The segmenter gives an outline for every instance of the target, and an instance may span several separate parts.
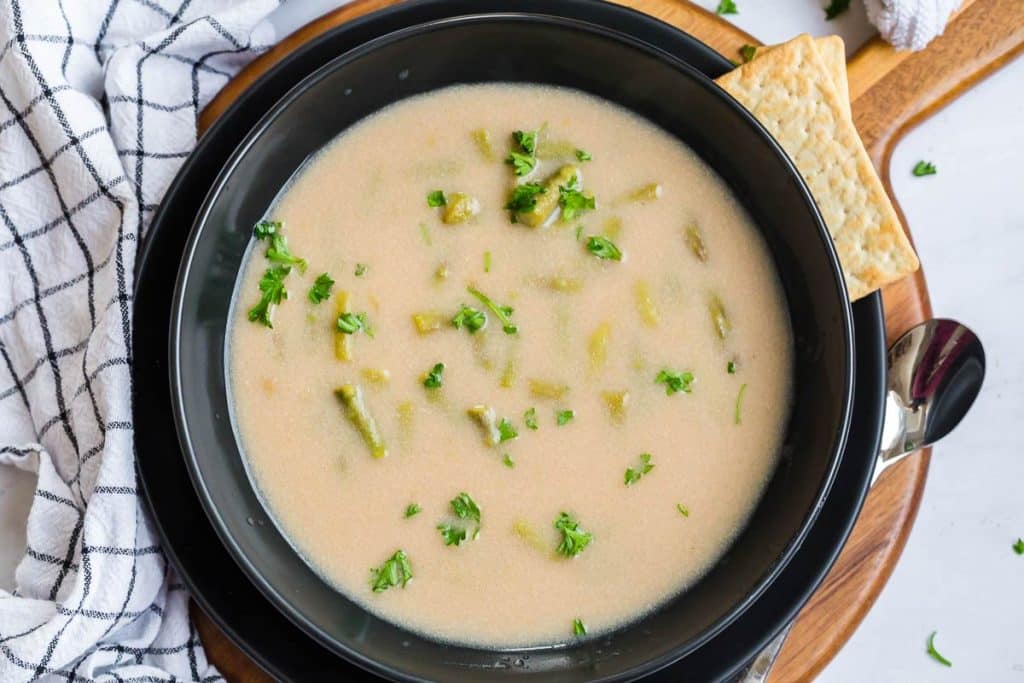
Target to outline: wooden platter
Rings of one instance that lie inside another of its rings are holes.
[[[967,0],[942,36],[921,53],[898,53],[878,38],[867,43],[848,63],[850,92],[855,123],[891,197],[892,193],[888,164],[894,147],[905,133],[1024,49],[1024,21],[1019,0]],[[852,634],[875,601],[897,562],[914,521],[926,477],[930,454],[927,450],[892,467],[874,486],[850,538],[828,577],[800,614],[772,672],[772,682],[810,680],[825,667]],[[199,128],[204,131],[253,81],[298,46],[331,28],[400,0],[357,0],[297,30],[238,74],[200,114]],[[730,59],[738,59],[738,49],[745,44],[759,44],[756,39],[717,16],[682,0],[619,0],[624,4],[656,17],[694,35]],[[887,336],[890,343],[912,325],[931,316],[931,307],[923,270],[883,290]],[[192,609],[209,658],[230,681],[269,681],[267,675],[235,647],[200,610]]]

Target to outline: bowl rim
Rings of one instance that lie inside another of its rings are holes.
[[[453,26],[503,21],[556,25],[605,37],[650,54],[686,76],[730,107],[763,139],[786,168],[812,217],[829,264],[840,301],[844,367],[842,373],[841,419],[825,473],[798,530],[779,553],[769,569],[744,596],[710,626],[660,657],[649,659],[627,671],[593,680],[616,680],[654,673],[705,644],[740,617],[773,583],[799,549],[810,530],[835,479],[845,450],[852,416],[855,367],[854,337],[851,307],[836,249],[809,189],[788,155],[755,117],[704,73],[667,51],[631,35],[591,21],[538,12],[483,11],[435,19],[397,29],[371,39],[337,55],[297,82],[263,114],[233,151],[210,186],[193,221],[180,262],[171,303],[171,326],[168,353],[172,414],[188,473],[204,510],[220,540],[247,577],[272,604],[294,624],[332,652],[369,671],[395,679],[419,681],[425,679],[381,663],[334,639],[326,630],[312,621],[267,579],[235,540],[231,524],[224,519],[203,475],[185,416],[180,351],[184,295],[198,243],[208,227],[210,210],[246,153],[287,108],[336,69],[388,44]],[[356,20],[371,18],[395,8],[387,8]],[[625,624],[624,629],[643,623],[643,618]],[[648,20],[664,24],[655,18],[643,15]],[[528,647],[509,651],[530,651]],[[289,539],[278,530],[295,551]]]

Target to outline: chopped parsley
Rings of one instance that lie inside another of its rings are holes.
[[[518,432],[512,424],[507,418],[502,418],[499,422],[497,426],[499,434],[499,443],[514,439],[518,437]]]
[[[445,523],[440,523],[437,527],[441,534],[446,546],[455,545],[459,545],[467,538],[467,530],[461,526],[455,526]]]
[[[563,426],[572,420],[575,416],[574,411],[570,409],[558,411],[556,415],[556,419],[558,426]]]
[[[720,0],[720,1],[715,11],[719,15],[739,14],[739,12],[734,0]]]
[[[928,655],[941,664],[948,667],[952,667],[952,662],[939,653],[934,646],[934,639],[938,631],[933,631],[929,636],[927,640],[927,647],[926,651]]]
[[[679,513],[685,517],[689,517],[690,513],[687,507],[681,503],[677,503],[676,508],[679,512]]]
[[[737,365],[734,361],[730,360],[727,364],[726,369],[728,374],[735,374],[737,371]]]
[[[265,220],[258,222],[254,229],[254,235],[260,241],[280,232],[283,224],[279,221],[270,221]]]
[[[741,414],[743,399],[748,384],[745,383],[741,385],[736,398],[734,413],[734,424],[739,425],[741,424]]]
[[[361,313],[357,313],[346,312],[339,315],[336,321],[336,331],[346,334],[353,334],[362,330],[372,337],[372,331],[368,328],[366,315]]]
[[[458,329],[465,327],[472,335],[486,326],[487,320],[486,316],[483,312],[464,305],[462,305],[460,311],[452,318],[451,324]]]
[[[475,521],[477,525],[473,535],[474,540],[479,534],[481,517],[481,512],[478,506],[467,493],[462,492],[450,501],[452,511],[459,519]],[[446,546],[453,545],[460,545],[468,536],[467,528],[462,524],[452,524],[443,521],[437,525]]]
[[[596,207],[595,197],[584,195],[578,186],[579,180],[578,176],[574,175],[567,186],[559,186],[559,205],[562,207],[561,212],[561,220],[567,222],[576,218],[587,210],[594,210]]]
[[[666,395],[670,396],[678,392],[691,393],[691,385],[694,380],[694,375],[690,372],[677,372],[666,368],[659,371],[655,378],[655,383],[665,385]]]
[[[584,227],[582,224],[576,227],[575,234],[576,241],[580,241],[582,237]]]
[[[443,190],[435,190],[427,194],[427,203],[429,207],[434,208],[444,206],[448,203]]]
[[[442,387],[442,377],[445,367],[444,363],[436,363],[433,367],[425,376],[423,380],[423,386],[429,389],[437,389]]]
[[[248,320],[255,322],[260,322],[269,328],[273,328],[272,320],[273,308],[289,296],[284,286],[284,279],[291,270],[290,266],[284,265],[278,265],[267,269],[259,282],[259,289],[262,293],[260,302],[248,311]]]
[[[486,295],[470,285],[466,290],[476,298],[493,312],[503,324],[503,331],[507,334],[516,334],[518,330],[517,326],[512,322],[511,317],[514,311],[512,307],[498,305]]]
[[[937,167],[931,162],[924,161],[920,161],[913,167],[912,172],[915,177],[922,177],[937,174]]]
[[[515,468],[515,463],[509,454],[505,453],[503,457],[503,463],[506,467],[511,468]]]
[[[580,618],[575,618],[573,624],[573,634],[576,636],[583,636],[587,634],[587,630],[585,624]]]
[[[1024,539],[1018,538],[1012,546],[1014,552],[1019,555],[1024,555]]]
[[[630,467],[626,469],[624,477],[625,486],[629,486],[637,482],[655,467],[651,462],[651,454],[644,453],[639,456],[640,464],[636,469]]]
[[[291,253],[287,245],[287,241],[284,235],[280,233],[281,224],[276,222],[275,227],[272,231],[263,230],[265,237],[271,242],[266,252],[267,259],[274,263],[291,266],[294,265],[298,268],[300,272],[305,272],[307,265],[306,260]],[[256,231],[257,236],[260,236],[259,224]]]
[[[408,519],[420,513],[422,509],[420,505],[416,503],[410,503],[405,510],[404,517]]]
[[[368,270],[368,266],[362,263],[357,263],[355,268],[354,275],[357,277],[362,277],[366,274]]]
[[[577,159],[581,162],[591,161],[592,159],[591,154],[581,149],[576,149],[575,152]]]
[[[525,411],[523,418],[525,426],[532,430],[538,430],[538,425],[536,417],[536,411],[534,407],[532,407]]]
[[[532,172],[536,166],[538,160],[533,156],[512,151],[506,159],[506,163],[512,165],[515,176],[525,176]]]
[[[514,131],[512,135],[514,141],[526,154],[535,155],[536,151],[537,133],[533,131],[523,132],[525,131]]]
[[[586,247],[589,252],[598,258],[604,260],[622,261],[622,251],[610,240],[601,236],[592,235],[587,238]]]
[[[370,584],[373,592],[382,592],[392,587],[400,586],[404,588],[413,577],[412,567],[406,554],[399,548],[389,559],[384,562],[380,568],[372,568]]]
[[[317,277],[307,296],[314,304],[318,304],[330,298],[332,288],[335,282],[328,273],[324,273]]]
[[[513,223],[517,222],[517,214],[529,212],[535,208],[537,203],[537,195],[546,193],[546,190],[542,184],[537,182],[530,182],[517,185],[512,191],[510,197],[504,208],[511,212],[511,219]]]
[[[749,62],[754,58],[757,50],[756,46],[745,44],[738,50],[742,58],[744,63]]]
[[[593,540],[593,535],[579,528],[579,524],[567,512],[562,512],[554,522],[554,526],[562,535],[562,540],[557,550],[561,554],[567,557],[574,557],[584,550]]]
[[[848,10],[850,5],[850,0],[830,0],[829,5],[824,8],[826,20],[831,20]]]
[[[485,273],[489,273],[491,269],[492,255],[490,251],[485,251],[483,257],[483,269]]]

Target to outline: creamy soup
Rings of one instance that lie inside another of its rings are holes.
[[[522,85],[457,86],[402,101],[348,129],[301,170],[258,227],[234,298],[229,349],[233,417],[252,479],[275,522],[305,560],[330,584],[377,615],[434,638],[488,647],[546,645],[600,633],[638,618],[684,590],[712,565],[746,522],[774,468],[788,414],[793,360],[785,302],[766,246],[730,190],[690,149],[662,130],[616,105],[570,90]]]

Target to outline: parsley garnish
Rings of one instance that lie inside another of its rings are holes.
[[[1014,552],[1019,555],[1024,555],[1024,539],[1018,538],[1016,542],[1011,546]]]
[[[559,204],[562,208],[561,213],[561,220],[566,222],[574,219],[587,210],[592,210],[596,208],[596,202],[594,197],[585,195],[579,190],[578,185],[579,180],[577,175],[574,175],[567,186],[559,186]]]
[[[405,510],[404,515],[405,518],[410,518],[416,515],[422,511],[422,509],[420,505],[416,503],[410,503]]]
[[[737,395],[734,413],[734,422],[737,426],[741,424],[741,414],[742,404],[747,385],[746,383],[741,385]]]
[[[443,363],[436,363],[433,367],[426,375],[423,380],[424,387],[431,389],[436,389],[442,387],[442,376],[445,366]]]
[[[318,304],[326,300],[330,297],[332,288],[335,282],[328,273],[323,273],[315,280],[313,285],[309,291],[308,297],[314,304]]]
[[[396,550],[392,557],[385,561],[380,568],[372,568],[370,582],[373,592],[382,592],[392,587],[398,586],[405,587],[408,582],[412,580],[413,574],[410,562],[403,550]]]
[[[726,367],[728,374],[735,374],[737,370],[737,364],[733,361],[729,360]]]
[[[586,247],[589,252],[598,258],[604,260],[622,261],[622,252],[616,245],[605,237],[592,235],[588,237]]]
[[[591,154],[581,149],[576,149],[575,154],[578,160],[582,162],[591,161],[592,159]]]
[[[570,409],[558,411],[556,415],[556,419],[558,426],[563,426],[572,420],[575,416],[574,411]]]
[[[831,20],[848,10],[850,4],[850,0],[831,0],[829,5],[824,8],[826,20]]]
[[[937,651],[934,646],[934,639],[938,631],[933,631],[929,636],[927,642],[927,647],[926,651],[933,659],[947,667],[952,667],[952,663]]]
[[[579,528],[579,524],[568,513],[562,512],[554,522],[554,526],[562,535],[562,540],[557,550],[561,554],[567,557],[574,557],[584,550],[593,540],[593,535]]]
[[[515,334],[518,330],[517,326],[511,321],[511,316],[514,311],[512,307],[499,305],[483,293],[471,286],[467,286],[467,291],[485,305],[499,318],[503,325],[503,331],[507,334]]]
[[[739,50],[740,55],[743,59],[744,63],[749,62],[753,59],[756,53],[757,47],[749,44],[744,44]]]
[[[363,330],[370,334],[370,332],[367,328],[367,320],[365,314],[359,314],[346,312],[339,315],[336,321],[336,330],[345,334],[353,334],[361,330]]]
[[[254,235],[259,240],[265,239],[279,232],[282,227],[282,223],[279,221],[270,221],[265,220],[258,222],[254,229]]]
[[[715,12],[720,15],[738,14],[738,9],[734,1],[735,0],[720,0]]]
[[[530,407],[524,414],[524,423],[529,429],[534,430],[538,430],[538,424],[536,418],[536,411],[534,407]]]
[[[483,312],[464,305],[462,305],[460,311],[451,319],[451,324],[458,329],[465,327],[472,334],[474,334],[485,326],[487,322],[486,316]]]
[[[507,418],[502,418],[497,425],[499,433],[499,443],[514,439],[518,437],[518,432],[512,424]]]
[[[676,508],[684,517],[689,517],[690,513],[687,507],[681,503],[677,503]]]
[[[648,453],[644,453],[639,456],[640,464],[635,470],[631,467],[626,469],[624,477],[625,485],[629,486],[637,482],[645,475],[651,471],[655,466],[651,463],[651,455]]]
[[[512,165],[515,176],[524,176],[529,174],[536,166],[536,158],[531,156],[512,151],[506,159],[506,163]]]
[[[290,266],[284,265],[279,265],[267,269],[259,282],[259,288],[262,294],[260,302],[248,311],[248,317],[249,321],[258,321],[268,327],[273,328],[272,319],[273,307],[281,303],[288,295],[283,283],[284,279],[291,270]]]
[[[427,194],[427,203],[429,207],[434,208],[444,206],[448,203],[443,190],[435,190]]]
[[[526,153],[532,155],[536,154],[536,149],[537,133],[533,131],[523,132],[525,131],[514,131],[512,135],[514,142]]]
[[[666,388],[666,395],[670,396],[678,392],[691,393],[691,384],[695,378],[691,372],[677,372],[666,368],[660,371],[656,376],[655,383],[660,384],[664,384]]]
[[[932,162],[920,161],[914,166],[912,172],[914,176],[919,177],[933,175],[937,174],[937,168]]]
[[[511,468],[515,468],[515,463],[509,454],[505,453],[503,457],[503,462],[506,467]]]
[[[542,184],[537,182],[530,182],[518,185],[512,190],[510,197],[504,208],[511,212],[511,218],[513,223],[517,222],[517,214],[529,212],[535,208],[537,202],[536,195],[546,193],[546,190]]]
[[[440,523],[437,527],[442,536],[446,546],[455,545],[459,545],[467,538],[467,532],[465,528],[460,526],[455,526],[445,523]]]
[[[573,634],[576,636],[583,636],[587,634],[587,630],[585,625],[580,618],[575,618],[573,624]]]
[[[357,263],[355,268],[354,275],[357,277],[361,277],[365,275],[368,270],[368,266],[361,263]]]
[[[300,272],[305,272],[307,265],[305,259],[296,256],[290,252],[285,236],[280,231],[282,226],[281,222],[271,222],[265,221],[258,224],[255,229],[255,234],[258,239],[269,239],[270,243],[266,253],[267,260],[283,265],[296,265]]]

